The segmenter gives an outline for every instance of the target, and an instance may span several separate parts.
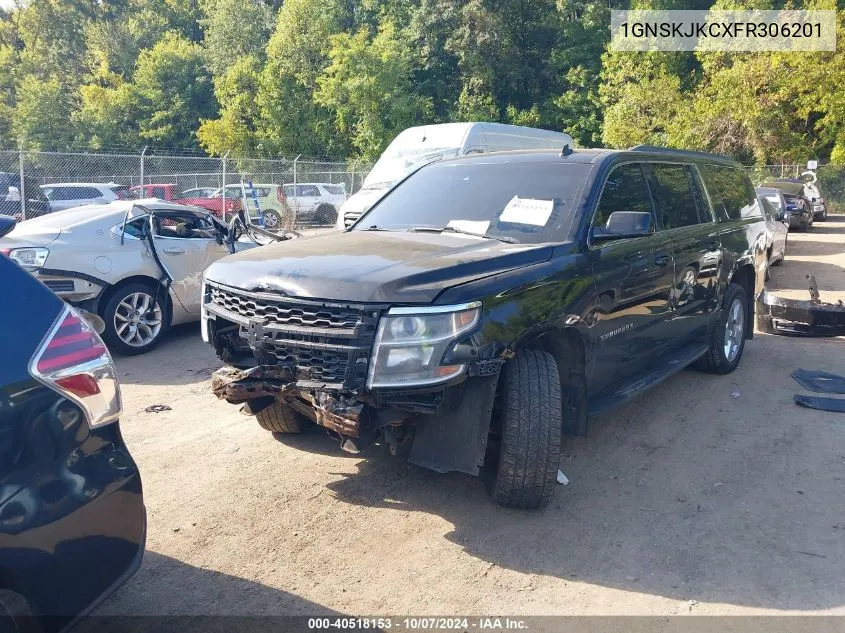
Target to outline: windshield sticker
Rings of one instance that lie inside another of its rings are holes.
[[[514,196],[508,203],[499,218],[499,221],[504,222],[530,225],[537,226],[546,226],[554,208],[554,200],[546,200],[526,198],[521,198]]]
[[[447,226],[463,231],[473,233],[482,234],[482,235],[486,233],[490,225],[490,221],[481,221],[459,220],[450,220]]]

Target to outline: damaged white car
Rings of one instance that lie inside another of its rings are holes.
[[[200,320],[202,274],[209,265],[232,252],[255,246],[255,241],[234,239],[229,228],[204,209],[149,199],[80,207],[53,213],[21,223],[0,242],[0,252],[18,263],[69,303],[100,316],[105,322],[104,335],[111,349],[127,354],[143,353],[154,347],[171,325]]]

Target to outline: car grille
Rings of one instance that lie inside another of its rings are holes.
[[[345,228],[349,228],[353,223],[357,221],[362,214],[361,212],[346,212],[344,215],[344,224]]]
[[[369,359],[380,314],[388,306],[374,305],[327,303],[294,299],[269,293],[252,293],[212,284],[207,284],[206,309],[240,325],[240,333],[254,351],[260,354],[262,363],[287,365],[293,370],[299,386],[351,390],[364,388]]]

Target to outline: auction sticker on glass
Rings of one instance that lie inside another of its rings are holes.
[[[554,200],[548,200],[525,198],[521,198],[514,196],[508,203],[499,218],[499,221],[504,222],[540,226],[545,226],[549,219],[554,208]]]
[[[742,52],[769,51],[836,51],[836,12],[832,10],[663,10],[659,11],[645,10],[611,10],[611,37],[610,50],[615,51],[719,51]]]

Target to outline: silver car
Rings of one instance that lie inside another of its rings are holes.
[[[106,204],[115,200],[126,199],[130,186],[113,183],[55,183],[40,186],[49,202],[51,211],[57,211],[85,205],[100,204]]]
[[[0,252],[16,261],[69,303],[101,316],[105,322],[104,336],[112,349],[128,354],[144,353],[155,346],[171,325],[200,320],[202,274],[209,265],[230,253],[226,226],[204,209],[149,199],[78,207],[22,222],[0,242]],[[233,248],[240,250],[254,246],[254,241],[236,241]]]

